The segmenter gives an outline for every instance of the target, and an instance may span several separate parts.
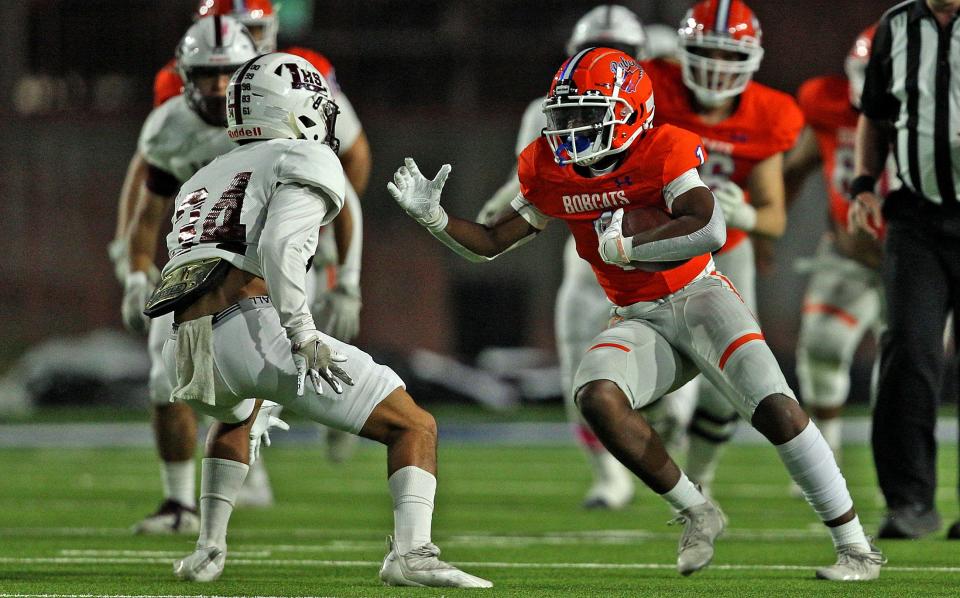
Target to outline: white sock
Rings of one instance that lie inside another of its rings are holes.
[[[838,467],[833,453],[812,419],[803,431],[791,440],[775,447],[792,478],[800,487],[806,500],[814,509],[823,521],[830,521],[846,513],[854,506],[844,478]]]
[[[868,551],[872,550],[866,537],[858,516],[855,516],[852,520],[848,522],[835,527],[828,528],[832,537],[833,541],[835,547],[852,544],[858,545]]]
[[[823,437],[834,453],[838,461],[840,460],[842,441],[842,420],[839,416],[834,418],[822,419],[816,419],[817,426],[820,430]]]
[[[248,465],[232,460],[213,458],[203,458],[202,463],[200,504],[201,526],[200,535],[197,543],[197,547],[217,546],[225,549],[227,527],[237,495],[243,483],[249,469]]]
[[[394,539],[397,551],[401,555],[430,542],[433,510],[437,482],[435,476],[424,470],[414,466],[407,466],[398,470],[391,475],[388,481],[391,494],[393,498],[395,526]]]
[[[666,493],[661,495],[676,511],[681,511],[707,502],[706,498],[689,479],[685,473],[681,471],[681,476],[674,488]]]
[[[161,474],[164,499],[173,499],[187,508],[196,508],[195,462],[192,458],[185,461],[161,463]]]

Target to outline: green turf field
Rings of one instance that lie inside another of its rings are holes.
[[[273,447],[266,455],[278,503],[272,510],[237,510],[232,523],[227,567],[221,580],[209,585],[194,585],[173,580],[170,561],[191,551],[194,537],[131,537],[125,528],[156,506],[159,477],[153,454],[145,449],[3,450],[0,460],[0,597],[51,595],[384,596],[435,596],[468,593],[502,596],[878,596],[960,595],[960,543],[937,538],[881,544],[890,561],[880,581],[854,586],[813,580],[814,567],[833,561],[830,539],[803,502],[787,496],[787,478],[770,448],[732,446],[722,466],[715,494],[731,519],[728,533],[720,540],[713,566],[689,578],[681,578],[673,568],[678,528],[665,525],[671,514],[648,490],[642,490],[630,509],[616,513],[584,512],[577,506],[589,478],[576,448],[487,448],[465,444],[442,449],[434,538],[444,551],[443,557],[495,582],[494,590],[443,590],[382,587],[376,575],[392,523],[382,449],[367,443],[350,463],[336,467],[326,463],[318,446]],[[881,513],[867,448],[847,447],[846,460],[849,481],[869,531],[875,529]],[[945,447],[941,454],[940,508],[948,522],[956,519],[956,447]]]

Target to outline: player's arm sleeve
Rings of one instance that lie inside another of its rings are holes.
[[[891,121],[896,118],[899,108],[899,102],[891,92],[892,76],[892,60],[891,53],[892,37],[889,17],[885,16],[880,22],[874,36],[871,54],[867,67],[864,87],[861,97],[861,110],[863,115],[872,120],[879,121]]]
[[[286,183],[279,186],[271,197],[258,248],[261,266],[271,299],[280,316],[281,323],[290,337],[302,331],[316,328],[307,303],[306,288],[307,263],[316,250],[318,230],[322,223],[331,219],[332,204],[326,191],[295,183]]]
[[[282,155],[275,166],[277,181],[281,184],[301,185],[312,188],[321,194],[327,203],[324,219],[317,226],[328,224],[336,215],[343,205],[346,192],[346,182],[341,165],[330,148],[324,144],[305,141],[293,143]]]
[[[683,260],[720,249],[726,240],[726,228],[722,211],[706,185],[701,181],[695,169],[691,169],[669,183],[662,191],[665,199],[670,195],[669,205],[674,213],[674,217],[680,217],[702,213],[710,213],[709,217],[702,226],[684,235],[662,239],[633,246],[631,253],[631,261],[670,261]],[[673,210],[675,204],[677,209]]]

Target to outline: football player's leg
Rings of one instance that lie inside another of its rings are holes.
[[[640,320],[623,320],[596,337],[581,362],[575,377],[577,403],[583,415],[606,448],[676,510],[685,524],[678,554],[678,570],[686,576],[704,567],[712,560],[714,540],[723,530],[722,515],[717,507],[706,498],[678,467],[667,452],[660,437],[637,410],[686,382],[693,376],[694,370],[662,336]]]
[[[417,406],[405,391],[403,381],[388,367],[376,363],[368,354],[353,346],[323,334],[323,342],[348,359],[342,366],[355,382],[338,393],[324,381],[320,393],[308,382],[303,396],[297,396],[297,374],[287,337],[272,306],[248,310],[223,322],[215,331],[216,362],[225,384],[238,395],[266,397],[319,423],[381,442],[387,446],[389,485],[395,507],[395,536],[381,572],[381,580],[393,585],[472,587],[491,587],[490,582],[467,574],[438,559],[439,550],[430,540],[435,489],[437,426],[432,416]]]
[[[217,419],[209,429],[206,448],[201,470],[200,515],[200,531],[195,550],[192,554],[174,562],[174,573],[176,577],[190,581],[206,582],[215,580],[223,573],[228,548],[226,538],[229,521],[245,479],[249,471],[249,457],[250,429],[256,418],[261,401],[247,399],[236,403],[232,408],[210,411]]]
[[[161,461],[161,475],[163,498],[158,510],[133,526],[134,533],[146,534],[197,533],[199,522],[196,510],[195,461],[197,426],[196,417],[192,409],[184,403],[171,403],[169,399],[173,388],[170,377],[161,354],[164,343],[169,336],[174,315],[170,314],[153,320],[148,339],[148,353],[151,363],[149,382],[152,416],[152,427],[158,454]]]
[[[864,579],[878,575],[881,557],[868,544],[848,490],[832,452],[816,426],[799,406],[761,332],[756,320],[730,286],[721,280],[712,277],[696,283],[696,288],[683,297],[684,326],[690,333],[688,349],[705,376],[732,401],[737,410],[774,445],[792,478],[800,487],[807,501],[829,529],[840,560],[853,560],[865,566]],[[831,571],[824,576],[833,578]]]
[[[696,407],[688,430],[690,435],[686,468],[691,478],[702,485],[709,494],[723,450],[735,432],[738,422],[737,412],[718,389],[706,378],[701,385]],[[715,259],[719,278],[734,288],[750,312],[756,315],[756,280],[755,257],[752,243],[748,238],[729,251],[715,255]]]
[[[634,492],[634,479],[628,470],[607,451],[584,420],[575,404],[573,393],[573,378],[579,362],[596,334],[605,328],[610,316],[610,306],[589,265],[576,254],[575,245],[572,238],[567,243],[564,253],[564,279],[557,296],[555,327],[563,393],[567,413],[577,441],[586,454],[594,479],[584,499],[583,506],[587,508],[622,508],[632,499]]]
[[[797,351],[797,374],[804,403],[812,414],[825,439],[839,459],[841,447],[842,427],[840,416],[850,388],[850,369],[855,351],[868,327],[875,326],[880,314],[879,279],[878,275],[853,261],[835,256],[813,273],[806,292]]]

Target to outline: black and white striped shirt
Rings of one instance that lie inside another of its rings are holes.
[[[883,15],[874,38],[861,103],[862,113],[872,120],[891,123],[895,131],[892,143],[900,178],[906,187],[933,203],[955,208],[960,200],[960,77],[960,25],[956,16],[947,27],[941,29],[925,0],[909,0],[893,7]]]

